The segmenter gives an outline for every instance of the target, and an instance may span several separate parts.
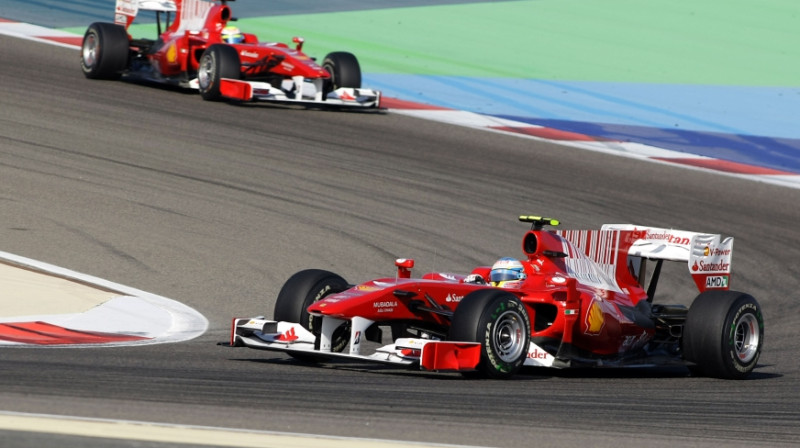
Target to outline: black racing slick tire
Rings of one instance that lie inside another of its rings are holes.
[[[218,101],[223,99],[220,89],[222,78],[237,79],[241,79],[241,64],[237,50],[232,46],[221,44],[215,44],[208,47],[203,53],[199,61],[198,76],[199,91],[204,100],[213,101]]]
[[[691,370],[710,377],[726,379],[745,379],[752,371],[758,363],[764,340],[764,323],[761,309],[757,301],[750,295],[734,291],[707,291],[699,294],[690,307],[684,329],[682,342],[684,359],[696,364]]]
[[[469,293],[458,305],[454,313],[447,340],[482,343],[481,358],[476,372],[481,376],[498,379],[509,378],[519,371],[527,356],[529,346],[531,327],[529,316],[525,307],[518,297],[506,291],[495,289],[485,289]]]
[[[130,45],[128,35],[124,27],[111,23],[96,22],[90,25],[83,38],[81,50],[81,67],[85,76],[90,79],[103,79],[108,80],[119,79],[124,71],[128,68]]]
[[[360,65],[356,57],[352,54],[348,52],[333,52],[326,55],[321,66],[330,74],[330,78],[324,82],[324,91],[325,97],[329,93],[341,87],[360,88],[362,80],[361,75]]]
[[[312,304],[331,294],[343,291],[349,288],[348,284],[341,276],[327,271],[316,269],[308,269],[296,273],[286,281],[278,295],[274,310],[274,320],[300,323],[305,328],[317,336],[321,334],[321,318],[312,316],[307,312],[307,308]],[[349,325],[341,325],[335,332],[332,341],[332,351],[339,352],[343,351],[349,342]],[[298,355],[290,353],[293,357],[306,361],[314,361],[313,357]]]

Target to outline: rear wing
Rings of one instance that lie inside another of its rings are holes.
[[[117,0],[115,10],[115,23],[123,26],[127,29],[134,20],[138,14],[139,10],[154,11],[160,13],[174,13],[178,11],[177,5],[175,0]]]
[[[653,299],[664,261],[686,262],[690,275],[700,292],[712,289],[728,290],[730,281],[733,238],[729,237],[723,240],[720,235],[641,226],[630,224],[606,224],[599,230],[558,230],[554,232],[569,243],[564,245],[565,264],[571,274],[585,283],[604,289],[617,289],[626,284],[638,284],[645,288],[646,260],[656,260],[656,265],[646,289],[649,299]],[[590,266],[579,259],[586,256],[598,267],[600,272],[590,272]],[[575,254],[573,248],[581,253]]]
[[[686,262],[689,271],[699,291],[702,292],[708,289],[729,289],[733,241],[733,237],[722,238],[720,234],[711,234],[626,224],[607,224],[602,227],[602,231],[621,231],[622,240],[626,242],[628,258],[637,257],[644,259]]]

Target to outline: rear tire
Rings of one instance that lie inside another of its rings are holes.
[[[763,316],[758,302],[750,295],[734,291],[707,291],[699,294],[690,307],[684,329],[683,342],[684,359],[696,364],[695,370],[706,376],[727,379],[744,379],[751,373],[759,360],[764,338],[764,327]]]
[[[341,87],[357,88],[361,88],[361,75],[360,64],[354,55],[348,52],[331,52],[324,58],[322,66],[331,76],[324,84],[324,98],[329,93]]]
[[[279,321],[295,322],[300,324],[319,338],[322,318],[311,316],[306,309],[312,304],[331,294],[346,290],[350,286],[343,278],[336,274],[327,271],[316,269],[311,269],[298,272],[288,279],[279,293],[274,310],[274,320]],[[332,340],[332,351],[339,352],[343,351],[349,341],[349,325],[345,324],[341,326],[335,331]],[[289,353],[293,357],[306,361],[315,361],[314,356],[306,356]]]
[[[531,325],[529,317],[524,305],[518,297],[506,291],[494,289],[485,289],[470,293],[459,303],[454,313],[448,339],[452,341],[479,342],[482,347],[480,361],[477,368],[478,374],[485,377],[500,379],[510,378],[521,368],[527,356],[530,341]]]
[[[220,88],[222,78],[237,79],[241,79],[241,64],[237,50],[229,45],[219,44],[215,44],[208,47],[203,53],[199,62],[198,75],[199,90],[201,95],[204,100],[213,101],[218,101],[223,99]]]
[[[128,68],[130,45],[127,33],[124,27],[110,23],[97,22],[90,25],[84,36],[81,51],[81,67],[85,76],[90,79],[103,79],[110,80],[119,79],[124,71]]]

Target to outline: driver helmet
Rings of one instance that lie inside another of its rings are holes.
[[[222,40],[227,43],[232,44],[236,44],[244,42],[244,36],[238,28],[234,26],[226,26],[222,31],[221,36]]]
[[[492,267],[489,277],[489,281],[492,286],[499,287],[507,287],[518,286],[520,282],[526,278],[523,266],[519,260],[509,257],[505,257],[498,260]]]

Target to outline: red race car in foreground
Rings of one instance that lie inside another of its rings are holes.
[[[599,230],[548,230],[543,227],[558,225],[557,220],[524,215],[519,219],[533,226],[522,238],[523,259],[502,258],[493,266],[481,266],[466,274],[432,272],[415,279],[411,276],[414,260],[398,258],[396,275],[351,285],[335,273],[314,269],[298,272],[285,283],[277,298],[273,317],[233,318],[230,346],[281,351],[304,361],[344,360],[367,361],[439,371],[455,371],[492,378],[509,378],[524,366],[563,368],[585,366],[610,367],[684,365],[697,374],[730,379],[746,378],[757,364],[763,344],[764,323],[760,306],[751,295],[729,290],[733,237],[634,225],[605,225]],[[664,261],[684,262],[700,293],[689,306],[655,303],[655,294]],[[391,332],[391,343],[384,346],[383,330]]]
[[[295,48],[282,43],[260,42],[255,35],[242,32],[231,25],[234,20],[227,0],[117,0],[114,23],[96,22],[88,27],[83,40],[81,52],[81,67],[86,77],[93,79],[116,79],[123,77],[162,83],[198,90],[205,100],[271,101],[368,108],[377,108],[380,104],[380,92],[370,89],[361,88],[361,69],[356,57],[349,52],[332,52],[325,57],[321,65],[302,52],[303,38],[294,37]],[[140,11],[155,11],[158,39],[131,38],[127,31]]]

